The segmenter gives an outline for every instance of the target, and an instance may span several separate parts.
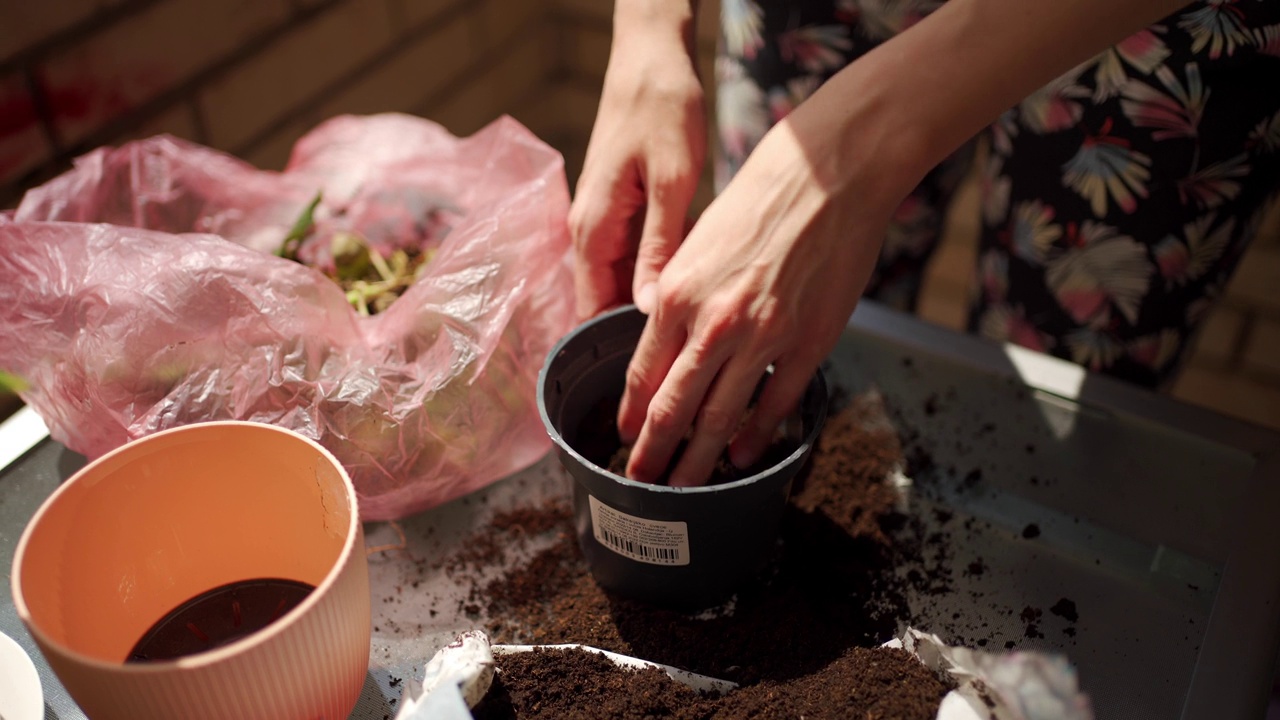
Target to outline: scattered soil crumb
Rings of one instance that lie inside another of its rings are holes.
[[[1075,603],[1071,600],[1066,598],[1061,598],[1050,608],[1050,612],[1065,619],[1069,622],[1074,623],[1078,621],[1078,615]]]

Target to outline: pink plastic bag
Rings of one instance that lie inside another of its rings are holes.
[[[54,438],[91,458],[157,430],[205,420],[242,419],[285,426],[325,444],[350,470],[361,497],[361,517],[370,520],[397,518],[450,500],[531,464],[550,448],[536,409],[535,379],[548,349],[572,324],[572,284],[567,261],[567,188],[560,156],[512,119],[502,118],[470,138],[456,139],[437,125],[407,115],[328,120],[299,141],[284,173],[264,172],[220,153],[165,136],[87,154],[73,170],[28,193],[15,213],[0,216],[0,366],[31,383],[23,398],[45,419]],[[375,247],[387,248],[406,235],[449,228],[420,278],[382,314],[359,318],[336,283],[312,268],[272,255],[317,191],[323,191],[312,237],[298,255],[322,264],[333,231],[358,231]]]

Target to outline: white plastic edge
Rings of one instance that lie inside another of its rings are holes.
[[[34,446],[49,436],[49,432],[43,420],[28,406],[24,406],[7,419],[0,423],[0,470],[5,469]]]

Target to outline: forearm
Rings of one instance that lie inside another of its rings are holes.
[[[813,133],[836,137],[817,176],[834,185],[847,184],[842,169],[873,161],[882,169],[887,193],[905,194],[926,172],[1007,109],[1043,85],[1106,48],[1185,4],[1185,0],[950,0],[937,11],[841,71],[793,115],[798,136]]]

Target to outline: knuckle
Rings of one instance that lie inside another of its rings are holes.
[[[584,232],[586,224],[584,216],[585,212],[582,202],[574,202],[570,208],[567,217],[567,224],[570,234],[576,241]]]
[[[580,218],[574,218],[571,214],[568,224],[569,235],[572,246],[576,254],[580,257],[585,258],[592,254],[593,250],[590,229],[586,222]]]
[[[714,437],[728,437],[736,427],[738,418],[735,413],[723,407],[712,405],[706,405],[700,413],[697,427],[700,432],[704,432]]]
[[[657,301],[660,307],[672,313],[681,314],[687,311],[692,306],[692,294],[687,284],[673,278],[668,271],[659,277],[657,292]]]
[[[712,299],[705,304],[705,320],[703,326],[705,337],[713,341],[719,341],[725,338],[735,336],[745,327],[747,318],[746,314],[737,302],[730,300]]]
[[[690,340],[687,348],[695,365],[700,367],[712,363],[715,359],[721,338],[710,333],[706,333]]]
[[[789,335],[796,326],[796,318],[786,310],[780,302],[770,301],[763,304],[757,312],[756,324],[762,334],[767,336],[774,337]]]
[[[643,86],[640,91],[650,100],[659,101],[664,105],[678,108],[684,112],[701,112],[704,102],[704,92],[701,85],[694,76],[674,75],[664,75],[654,79]]]
[[[647,396],[651,388],[651,384],[648,378],[649,374],[646,368],[638,362],[634,361],[627,368],[625,374],[625,381],[626,389],[632,393],[640,393]]]
[[[667,160],[661,167],[654,170],[649,177],[650,190],[659,201],[681,196],[691,191],[697,185],[692,162],[687,158],[680,157]]]
[[[672,403],[661,398],[654,398],[647,409],[646,418],[646,423],[654,433],[661,437],[667,437],[681,430],[679,413]]]

